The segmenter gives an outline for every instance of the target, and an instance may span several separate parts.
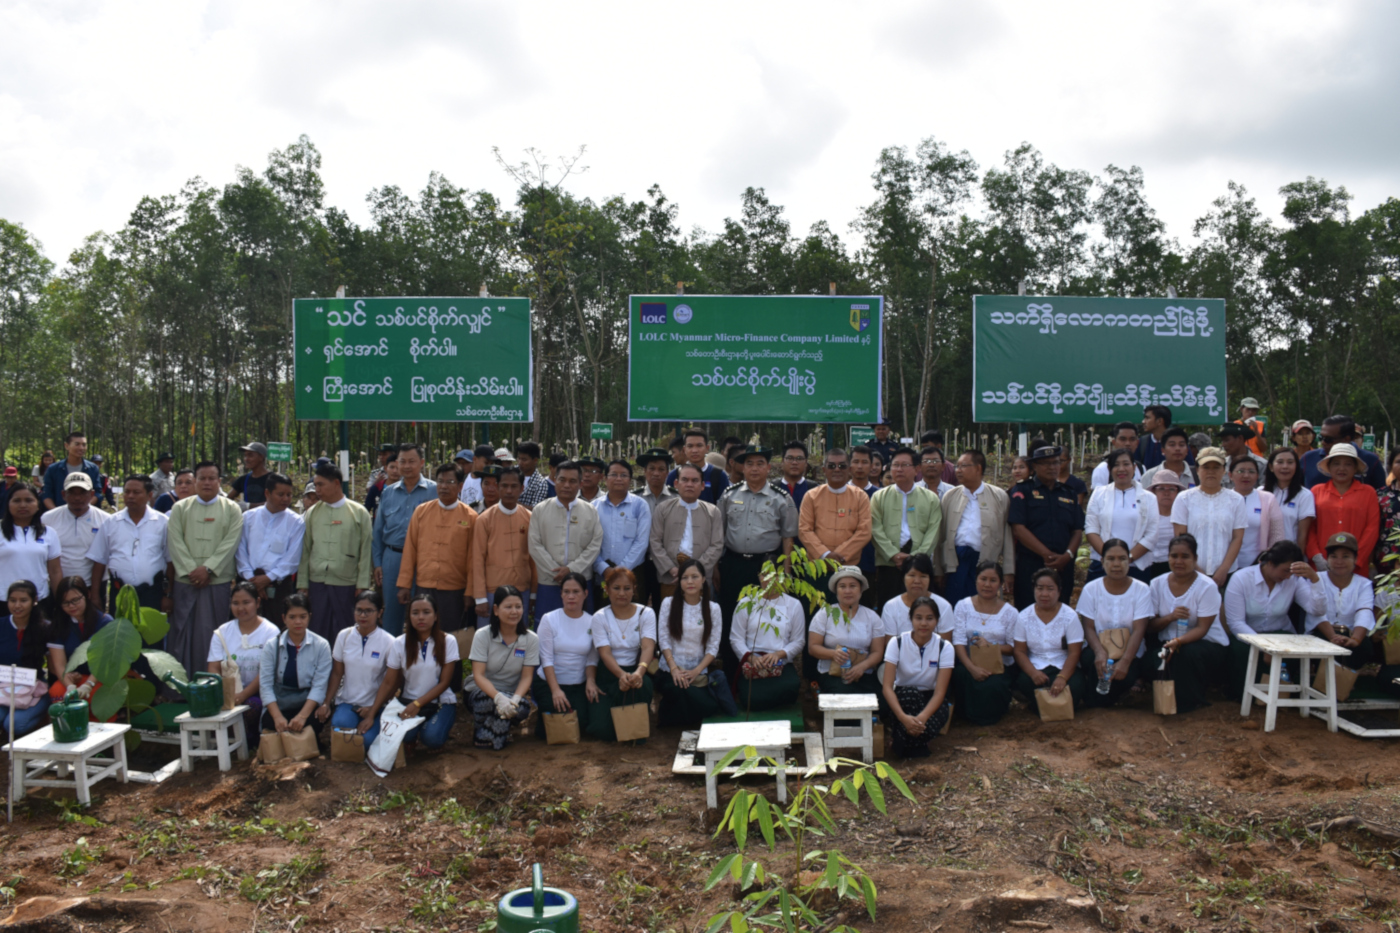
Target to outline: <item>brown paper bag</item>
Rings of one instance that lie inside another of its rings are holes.
[[[1358,673],[1347,667],[1329,659],[1325,659],[1318,664],[1318,669],[1313,681],[1312,688],[1317,691],[1326,693],[1326,681],[1325,664],[1332,663],[1335,668],[1336,701],[1341,702],[1349,698],[1358,678]]]
[[[239,679],[237,675],[222,674],[222,678],[223,700],[221,709],[224,711],[232,710],[236,704],[236,697],[239,688],[238,683]]]
[[[1059,697],[1052,697],[1048,688],[1036,689],[1035,694],[1040,717],[1045,722],[1074,720],[1073,696],[1067,685],[1061,692]]]
[[[1122,660],[1131,634],[1131,629],[1119,627],[1107,630],[1099,633],[1099,639],[1105,651],[1106,658],[1116,661]]]
[[[948,734],[950,729],[955,707],[953,703],[948,702],[948,716],[939,734],[944,735]]]
[[[883,759],[885,756],[885,729],[883,723],[876,722],[873,726],[873,757],[877,759]]]
[[[263,763],[273,763],[281,760],[286,757],[282,735],[276,732],[263,732],[260,737],[258,752],[258,760]]]
[[[572,710],[566,713],[544,713],[547,745],[569,744],[578,744],[580,740],[580,731],[577,712]]]
[[[968,655],[973,664],[994,674],[1003,672],[1004,666],[1000,646],[984,642],[979,644],[967,646]]]
[[[299,732],[288,731],[282,734],[283,746],[287,756],[297,761],[305,761],[319,757],[320,753],[315,732],[307,726]]]
[[[630,741],[649,738],[650,732],[650,723],[649,706],[645,703],[635,703],[623,706],[616,706],[611,709],[612,718],[618,741]]]
[[[1153,681],[1153,703],[1154,713],[1161,715],[1177,715],[1177,708],[1175,690],[1175,684],[1173,680],[1159,680]]]
[[[346,730],[337,729],[331,732],[331,757],[332,761],[355,762],[364,762],[366,752],[362,735],[356,729]]]

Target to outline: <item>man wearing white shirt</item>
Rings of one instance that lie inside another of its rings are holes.
[[[576,572],[591,580],[595,563],[602,546],[602,528],[594,507],[578,499],[580,467],[572,461],[566,461],[558,467],[555,480],[556,497],[540,504],[532,513],[527,535],[529,553],[535,563],[538,579],[535,614],[537,620],[547,613],[563,607],[560,586],[567,573]],[[585,604],[591,611],[591,592]]]
[[[131,475],[124,481],[123,496],[124,508],[102,523],[85,556],[93,563],[90,599],[94,605],[101,605],[99,581],[110,571],[114,587],[134,586],[140,605],[168,613],[172,605],[168,594],[173,577],[167,543],[168,517],[149,507],[154,494],[154,481],[147,476]]]
[[[78,576],[90,587],[100,583],[101,578],[93,579],[93,561],[87,556],[98,532],[110,516],[91,505],[93,489],[92,482],[86,473],[80,471],[68,474],[63,485],[63,497],[66,504],[43,513],[42,519],[44,526],[57,534],[62,548],[61,565],[63,577]],[[106,605],[100,599],[96,605]]]
[[[1007,522],[1009,499],[1006,492],[983,481],[986,459],[981,451],[969,448],[961,454],[955,466],[960,485],[945,493],[941,500],[943,537],[936,562],[936,569],[940,575],[947,574],[944,594],[949,604],[956,606],[959,601],[976,594],[976,568],[982,561],[1001,562],[1004,574],[1003,587],[1007,594],[1014,593],[1014,540]]]
[[[289,508],[295,493],[290,478],[280,473],[270,473],[264,477],[265,504],[246,512],[242,534],[236,553],[236,564],[241,579],[251,582],[257,587],[260,601],[259,614],[281,628],[282,602],[294,588],[304,537],[304,519]]]
[[[1132,422],[1124,421],[1114,425],[1111,442],[1111,449],[1126,449],[1130,455],[1135,455],[1138,445],[1138,426]],[[1094,469],[1090,477],[1089,490],[1091,492],[1098,487],[1111,484],[1110,472],[1106,462],[1102,460]],[[1135,481],[1141,481],[1143,477],[1143,467],[1135,461]]]

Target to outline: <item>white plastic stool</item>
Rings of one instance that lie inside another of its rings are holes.
[[[1267,633],[1239,635],[1239,640],[1250,647],[1241,711],[1241,716],[1249,717],[1254,698],[1263,701],[1266,707],[1264,732],[1274,732],[1278,708],[1297,707],[1304,718],[1308,718],[1314,708],[1324,711],[1329,731],[1338,731],[1335,673],[1331,658],[1351,655],[1350,650],[1311,635]],[[1300,660],[1301,675],[1299,684],[1281,684],[1282,663],[1289,658]],[[1255,683],[1261,651],[1271,656],[1270,682],[1265,685]],[[1311,664],[1315,660],[1325,665],[1325,691],[1313,690]],[[1282,697],[1284,693],[1297,693],[1297,699]]]
[[[819,708],[824,717],[823,728],[823,743],[828,756],[833,758],[832,751],[836,748],[860,748],[863,762],[873,763],[873,726],[872,713],[879,708],[876,694],[841,694],[821,693],[819,697]],[[858,719],[860,727],[836,726],[837,719]]]
[[[90,786],[105,777],[115,776],[123,783],[128,782],[126,749],[124,735],[130,728],[129,724],[89,723],[89,735],[81,741],[74,743],[61,743],[54,740],[52,724],[15,740],[13,747],[5,746],[12,758],[12,777],[16,797],[24,797],[27,785],[74,789],[79,803],[85,806],[91,803]],[[98,752],[110,750],[111,757],[98,757]],[[55,778],[42,777],[49,770],[55,771]]]
[[[236,753],[241,761],[249,758],[243,714],[249,707],[243,704],[227,711],[222,711],[212,717],[194,718],[187,712],[176,716],[174,721],[180,728],[181,768],[187,772],[192,771],[195,757],[217,757],[220,771],[229,771],[232,767],[232,753]]]

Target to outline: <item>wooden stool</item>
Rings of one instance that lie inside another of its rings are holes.
[[[755,773],[762,770],[776,771],[777,794],[779,803],[786,803],[786,751],[792,740],[791,724],[785,720],[770,722],[702,724],[695,750],[700,752],[705,759],[707,804],[711,808],[717,808],[718,804],[716,763],[734,749],[749,746],[755,747],[758,757],[771,757],[777,762],[777,768],[755,769]]]
[[[1311,635],[1266,633],[1238,635],[1239,640],[1250,646],[1250,650],[1241,709],[1241,716],[1249,716],[1254,698],[1263,701],[1266,709],[1264,732],[1275,730],[1277,712],[1280,707],[1300,708],[1301,715],[1306,719],[1316,706],[1325,711],[1329,731],[1338,731],[1335,671],[1330,659],[1351,654],[1350,650]],[[1287,659],[1299,659],[1301,667],[1299,684],[1281,684],[1282,662]],[[1314,659],[1326,664],[1325,691],[1320,692],[1312,688],[1311,664]],[[1255,683],[1260,652],[1271,655],[1270,679],[1268,684]],[[1297,699],[1280,697],[1281,693],[1298,693]]]
[[[180,728],[181,769],[188,772],[193,770],[195,757],[217,757],[220,771],[229,771],[232,767],[232,753],[235,752],[241,761],[249,758],[243,714],[249,707],[243,704],[227,711],[222,711],[211,717],[193,718],[188,712],[178,715],[174,721]]]
[[[819,708],[824,717],[823,728],[823,740],[826,753],[831,756],[834,748],[860,748],[863,762],[873,763],[873,724],[872,713],[879,708],[876,694],[839,694],[821,693],[819,697]],[[860,723],[859,727],[836,726],[837,719],[857,719]]]
[[[101,779],[115,775],[123,783],[127,783],[127,759],[124,735],[130,728],[129,724],[89,723],[88,737],[77,743],[59,743],[54,740],[52,724],[19,739],[5,749],[11,754],[13,780],[16,797],[24,797],[27,785],[50,787],[73,788],[80,804],[87,806],[91,801],[90,787]],[[111,757],[97,757],[98,753],[111,749]],[[56,773],[54,778],[40,777],[51,769]]]

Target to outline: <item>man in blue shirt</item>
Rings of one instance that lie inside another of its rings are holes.
[[[84,433],[80,431],[72,431],[65,439],[66,458],[50,465],[44,475],[42,497],[45,509],[50,510],[64,504],[63,485],[70,472],[84,471],[90,478],[94,490],[99,489],[101,485],[101,475],[99,467],[91,461],[86,459],[87,441]]]
[[[374,584],[386,595],[382,625],[386,632],[396,637],[403,634],[405,608],[398,598],[396,586],[401,566],[404,544],[413,512],[419,505],[437,498],[436,484],[427,482],[422,476],[424,461],[421,451],[415,444],[407,443],[400,446],[397,461],[402,479],[384,489],[374,519],[371,544]]]
[[[703,482],[703,489],[699,499],[710,504],[717,504],[720,496],[730,484],[726,472],[705,462],[705,455],[709,452],[708,435],[702,430],[693,427],[683,433],[683,448],[685,459],[701,471]],[[666,484],[674,488],[679,469],[670,471]]]
[[[809,451],[805,444],[793,439],[784,446],[781,464],[782,484],[800,513],[801,502],[807,492],[816,485],[806,478],[809,459]]]
[[[615,459],[608,464],[605,476],[606,493],[593,502],[603,533],[602,547],[594,566],[600,600],[595,597],[595,605],[603,606],[608,604],[606,591],[602,583],[603,574],[612,567],[619,566],[635,571],[646,557],[651,527],[650,508],[641,497],[630,492],[633,476],[632,466],[625,459]]]
[[[1356,477],[1378,490],[1386,485],[1385,468],[1376,454],[1361,448],[1361,434],[1350,416],[1337,414],[1327,417],[1321,425],[1319,439],[1322,447],[1304,453],[1301,466],[1304,472],[1304,486],[1309,489],[1318,484],[1329,482],[1330,477],[1320,471],[1320,463],[1336,443],[1352,444],[1363,463]]]

